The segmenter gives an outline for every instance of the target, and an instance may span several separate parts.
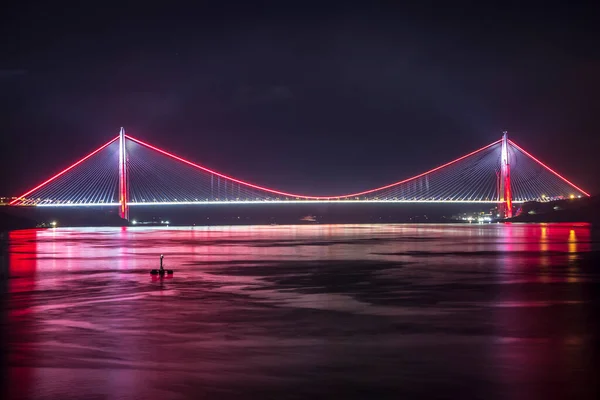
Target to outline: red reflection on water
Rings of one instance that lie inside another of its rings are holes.
[[[8,248],[9,254],[9,300],[11,304],[8,314],[8,343],[10,350],[8,360],[8,364],[19,367],[9,369],[9,379],[10,385],[7,389],[12,397],[18,398],[31,396],[31,390],[35,369],[27,368],[27,364],[37,357],[37,351],[33,344],[36,339],[36,331],[35,320],[30,317],[31,309],[35,304],[37,248],[38,243],[37,238],[38,230],[29,230],[13,231],[9,233],[9,244]]]
[[[30,277],[33,279],[26,279],[17,283],[25,285],[33,285],[36,272],[37,246],[38,245],[37,238],[38,230],[32,229],[30,230],[13,231],[9,233],[9,261],[10,275],[20,277]],[[10,283],[16,283],[12,279]],[[29,290],[33,287],[25,287]]]
[[[501,285],[493,310],[497,339],[492,349],[494,373],[503,385],[503,391],[510,399],[553,398],[568,398],[578,393],[589,394],[586,385],[587,377],[576,371],[588,371],[591,367],[585,353],[590,344],[586,329],[590,317],[580,284],[583,280],[578,264],[582,253],[588,252],[593,248],[590,240],[591,228],[589,224],[550,224],[528,225],[511,224],[504,227],[505,239],[501,247],[506,252],[499,262],[499,268],[504,274],[501,279],[510,284]]]

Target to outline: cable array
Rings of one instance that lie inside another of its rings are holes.
[[[588,194],[578,188],[540,162],[533,158],[513,142],[509,140],[509,155],[511,174],[511,181],[513,201],[547,201],[586,196]]]
[[[57,174],[25,195],[19,197],[17,205],[61,205],[65,206],[93,204],[98,205],[118,204],[118,141],[113,140],[68,168]]]
[[[131,203],[176,203],[228,201],[257,201],[280,200],[285,198],[268,192],[252,188],[215,173],[204,171],[158,152],[132,140],[127,141],[129,185],[129,198]]]
[[[484,201],[491,202],[496,201],[498,197],[497,173],[500,167],[500,156],[501,146],[500,142],[495,142],[490,145],[457,160],[410,179],[405,180],[393,185],[352,197],[356,200],[375,200],[428,202],[480,202]]]

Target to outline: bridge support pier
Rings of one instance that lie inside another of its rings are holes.
[[[128,194],[128,186],[127,165],[127,157],[125,139],[125,131],[123,127],[121,127],[119,138],[119,216],[124,219],[128,221],[129,219]]]
[[[512,197],[510,171],[510,163],[508,149],[508,134],[504,130],[502,139],[501,162],[501,169],[499,179],[500,179],[499,186],[499,202],[498,209],[501,218],[512,218]]]

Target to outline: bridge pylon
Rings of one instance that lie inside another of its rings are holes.
[[[502,140],[501,157],[501,161],[499,189],[499,202],[498,209],[501,218],[512,218],[512,200],[511,179],[510,172],[509,145],[508,135],[507,131],[504,130]]]
[[[119,216],[125,220],[129,220],[129,210],[128,199],[129,189],[127,161],[126,142],[125,131],[123,127],[121,127],[119,135]]]

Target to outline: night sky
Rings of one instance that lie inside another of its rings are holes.
[[[1,50],[0,67],[1,195],[18,195],[115,136],[122,125],[130,134],[229,175],[292,192],[328,195],[357,191],[397,181],[453,159],[500,138],[505,129],[516,142],[591,193],[600,193],[600,100],[600,61],[596,31],[597,10],[574,6],[566,8],[512,6],[504,4],[499,8],[464,6],[451,2],[442,7],[420,1],[421,8],[401,8],[373,2],[368,7],[339,3],[282,2],[278,5],[217,2],[221,6],[182,8],[169,1],[159,8],[149,4],[109,6],[106,2],[59,7],[52,2],[33,3],[13,1],[0,12]]]

